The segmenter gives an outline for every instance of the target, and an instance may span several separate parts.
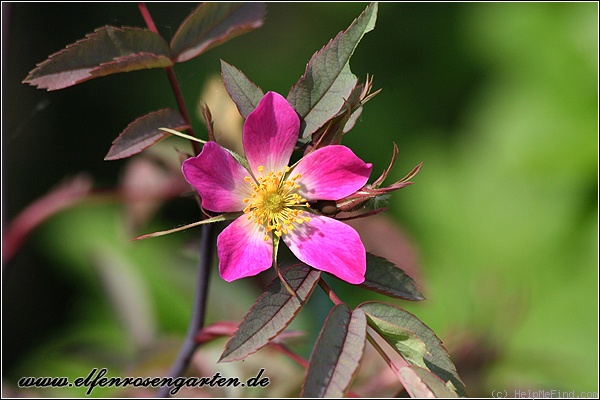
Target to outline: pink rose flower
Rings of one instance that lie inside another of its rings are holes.
[[[214,142],[207,142],[199,155],[185,161],[182,168],[185,178],[200,193],[203,208],[213,212],[244,212],[218,235],[217,244],[220,274],[224,280],[229,281],[255,275],[269,268],[273,263],[274,235],[280,238],[299,260],[317,269],[330,273],[347,282],[354,284],[363,283],[366,269],[366,252],[358,234],[350,225],[317,213],[308,204],[318,200],[339,200],[359,190],[366,184],[373,165],[364,162],[347,147],[340,145],[325,146],[309,154],[289,168],[288,164],[299,135],[300,121],[297,114],[284,97],[269,91],[261,100],[255,110],[248,115],[243,127],[242,139],[249,169],[242,165],[226,150]]]

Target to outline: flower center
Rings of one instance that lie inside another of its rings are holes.
[[[251,185],[253,193],[250,197],[242,200],[249,205],[242,211],[248,214],[248,218],[265,227],[267,232],[272,232],[279,237],[294,229],[294,224],[300,224],[310,221],[309,217],[303,216],[304,210],[301,208],[310,208],[307,201],[296,192],[301,186],[295,182],[300,178],[300,174],[284,179],[284,171],[271,172],[256,179],[256,181],[250,177],[244,178]],[[260,165],[257,170],[261,173],[265,170]],[[264,237],[265,242],[269,240],[269,234]],[[290,171],[286,166],[285,173]]]
[[[283,207],[282,202],[282,196],[277,193],[272,193],[270,194],[269,194],[264,198],[263,205],[265,209],[266,210],[270,212],[276,213],[281,211]]]

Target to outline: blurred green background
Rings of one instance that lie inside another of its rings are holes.
[[[417,304],[396,301],[430,326],[447,345],[471,395],[491,396],[493,390],[538,389],[597,393],[598,389],[598,3],[381,3],[376,28],[364,37],[349,65],[360,79],[374,74],[374,89],[384,89],[365,108],[358,124],[344,140],[361,158],[374,164],[374,178],[387,166],[394,141],[401,151],[389,182],[398,179],[422,160],[425,164],[414,185],[393,194],[387,216],[410,245],[416,261],[413,271],[428,300]],[[151,365],[168,366],[186,329],[194,288],[197,230],[143,242],[129,242],[132,235],[123,228],[123,206],[111,201],[93,201],[58,214],[37,228],[16,256],[3,266],[3,389],[19,397],[16,382],[20,376],[85,376],[92,367],[110,366],[112,377],[131,371],[152,357]],[[109,190],[117,185],[129,160],[103,161],[113,139],[137,116],[175,104],[163,71],[150,70],[114,75],[55,92],[45,92],[20,83],[36,63],[103,25],[144,26],[135,3],[3,3],[3,119],[2,132],[3,226],[64,178],[86,171],[93,179],[96,190]],[[310,57],[362,12],[367,3],[269,3],[264,27],[233,40],[175,68],[190,108],[194,109],[205,81],[219,72],[219,58],[237,67],[263,89],[286,94],[303,72]],[[240,320],[261,290],[254,279],[225,284],[214,272],[210,294],[209,320]],[[138,234],[195,221],[199,212],[190,197],[168,201]],[[149,3],[159,31],[169,40],[184,17],[196,6],[192,3]],[[308,308],[299,315],[296,328],[309,331],[309,349],[331,304],[317,290]],[[341,297],[357,302],[380,297],[339,286]],[[173,147],[186,148],[184,143],[170,138],[161,144],[176,157]],[[62,391],[38,392],[42,396],[61,396]],[[194,116],[196,130],[204,133],[199,117]],[[93,395],[110,395],[115,392],[98,390]],[[384,246],[398,246],[388,239]]]

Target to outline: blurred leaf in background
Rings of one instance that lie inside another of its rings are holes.
[[[375,246],[393,248],[401,266],[415,276],[427,300],[416,304],[400,303],[434,330],[447,346],[470,395],[490,397],[492,390],[525,388],[585,392],[598,391],[598,7],[597,3],[381,3],[376,29],[365,36],[352,59],[352,71],[359,77],[374,74],[374,89],[384,90],[366,106],[354,130],[343,139],[359,157],[373,163],[375,177],[388,166],[394,141],[401,150],[388,182],[397,180],[421,161],[425,162],[413,185],[393,194],[386,217],[364,226],[364,232],[389,232]],[[8,384],[16,397],[25,393],[13,388],[20,376],[81,376],[98,367],[109,367],[111,375],[164,375],[185,332],[192,302],[199,231],[193,231],[131,243],[127,208],[105,198],[63,212],[42,225],[3,269],[3,387]],[[111,76],[51,94],[20,84],[34,64],[101,25],[143,26],[134,3],[3,4],[3,225],[64,178],[86,170],[93,178],[97,189],[111,191],[118,186],[130,161],[104,162],[104,157],[114,137],[136,116],[174,104],[165,76],[158,70]],[[208,78],[219,73],[221,59],[239,68],[262,89],[286,93],[303,72],[309,57],[365,8],[363,3],[269,3],[265,26],[175,68],[190,106],[196,104]],[[270,393],[249,392],[247,396],[295,396],[304,371],[266,348],[253,355],[251,368],[239,363],[215,364],[224,342],[201,348],[194,370],[207,376],[214,369],[230,376],[249,377],[261,364],[275,377]],[[261,291],[261,278],[226,284],[214,273],[211,282],[208,322],[223,320],[239,321]],[[141,234],[196,221],[199,213],[192,197],[181,197],[153,207],[152,221],[136,224]],[[356,384],[358,394],[393,396],[400,388],[397,381],[387,380],[386,367],[367,357]],[[316,338],[313,327],[324,320],[332,305],[317,291],[292,327],[310,333],[293,346],[309,350]],[[196,6],[188,3],[150,3],[159,30],[169,40],[182,18]],[[162,164],[177,163],[176,149],[188,151],[187,143],[168,138],[157,149]],[[360,303],[374,295],[340,283],[340,292]],[[93,396],[141,394],[97,389]],[[83,395],[79,392],[38,392],[40,396]],[[369,382],[360,375],[371,373],[367,366],[379,369]],[[205,132],[198,117],[192,122]]]
[[[429,301],[414,310],[437,329],[479,331],[502,355],[481,384],[488,388],[539,388],[581,392],[598,390],[598,266],[597,205],[598,175],[597,121],[598,27],[597,4],[479,4],[464,10],[461,39],[468,57],[486,69],[486,78],[464,106],[461,119],[451,134],[455,139],[450,143],[426,134],[403,148],[406,154],[422,153],[425,163],[416,186],[394,198],[394,203],[419,244],[427,281]]]

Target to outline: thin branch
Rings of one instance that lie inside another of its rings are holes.
[[[199,344],[195,339],[199,331],[203,328],[205,316],[207,292],[210,270],[214,253],[214,239],[216,228],[216,224],[204,225],[202,232],[200,250],[200,256],[197,283],[197,287],[192,315],[184,343],[180,349],[179,353],[169,372],[169,377],[175,378],[183,376],[194,352]],[[155,397],[170,397],[170,387],[164,386],[159,389]]]
[[[155,33],[159,33],[154,22],[145,3],[143,2],[138,2],[138,7],[146,24],[151,31]]]
[[[276,349],[285,355],[299,365],[305,369],[307,369],[309,365],[309,362],[291,350],[286,346],[280,343],[270,342],[269,346]]]
[[[192,127],[191,122],[183,96],[183,94],[176,78],[173,67],[165,67],[165,70],[175,96],[178,107],[181,114],[189,128],[187,129],[188,133],[192,136],[196,136],[194,132]],[[200,146],[197,142],[193,141],[191,143],[195,154],[198,155],[201,150]]]
[[[332,301],[335,305],[343,304],[343,302],[339,298],[333,291],[325,282],[322,278],[319,278],[319,285],[324,291]]]
[[[196,136],[193,130],[191,122],[184,99],[182,91],[176,77],[172,65],[164,68],[165,71],[173,92],[181,115],[188,126],[187,132],[192,136]],[[148,28],[153,32],[158,33],[158,31],[154,22],[145,3],[141,2],[137,4],[140,11]],[[201,149],[199,144],[191,140],[193,150],[196,155],[200,154]]]
[[[370,343],[380,355],[384,361],[389,367],[394,374],[402,384],[404,388],[408,387],[405,380],[400,373],[400,369],[398,367],[385,352],[368,331],[367,333],[367,339]],[[401,359],[400,359],[403,363],[402,367],[409,365],[402,357]]]

